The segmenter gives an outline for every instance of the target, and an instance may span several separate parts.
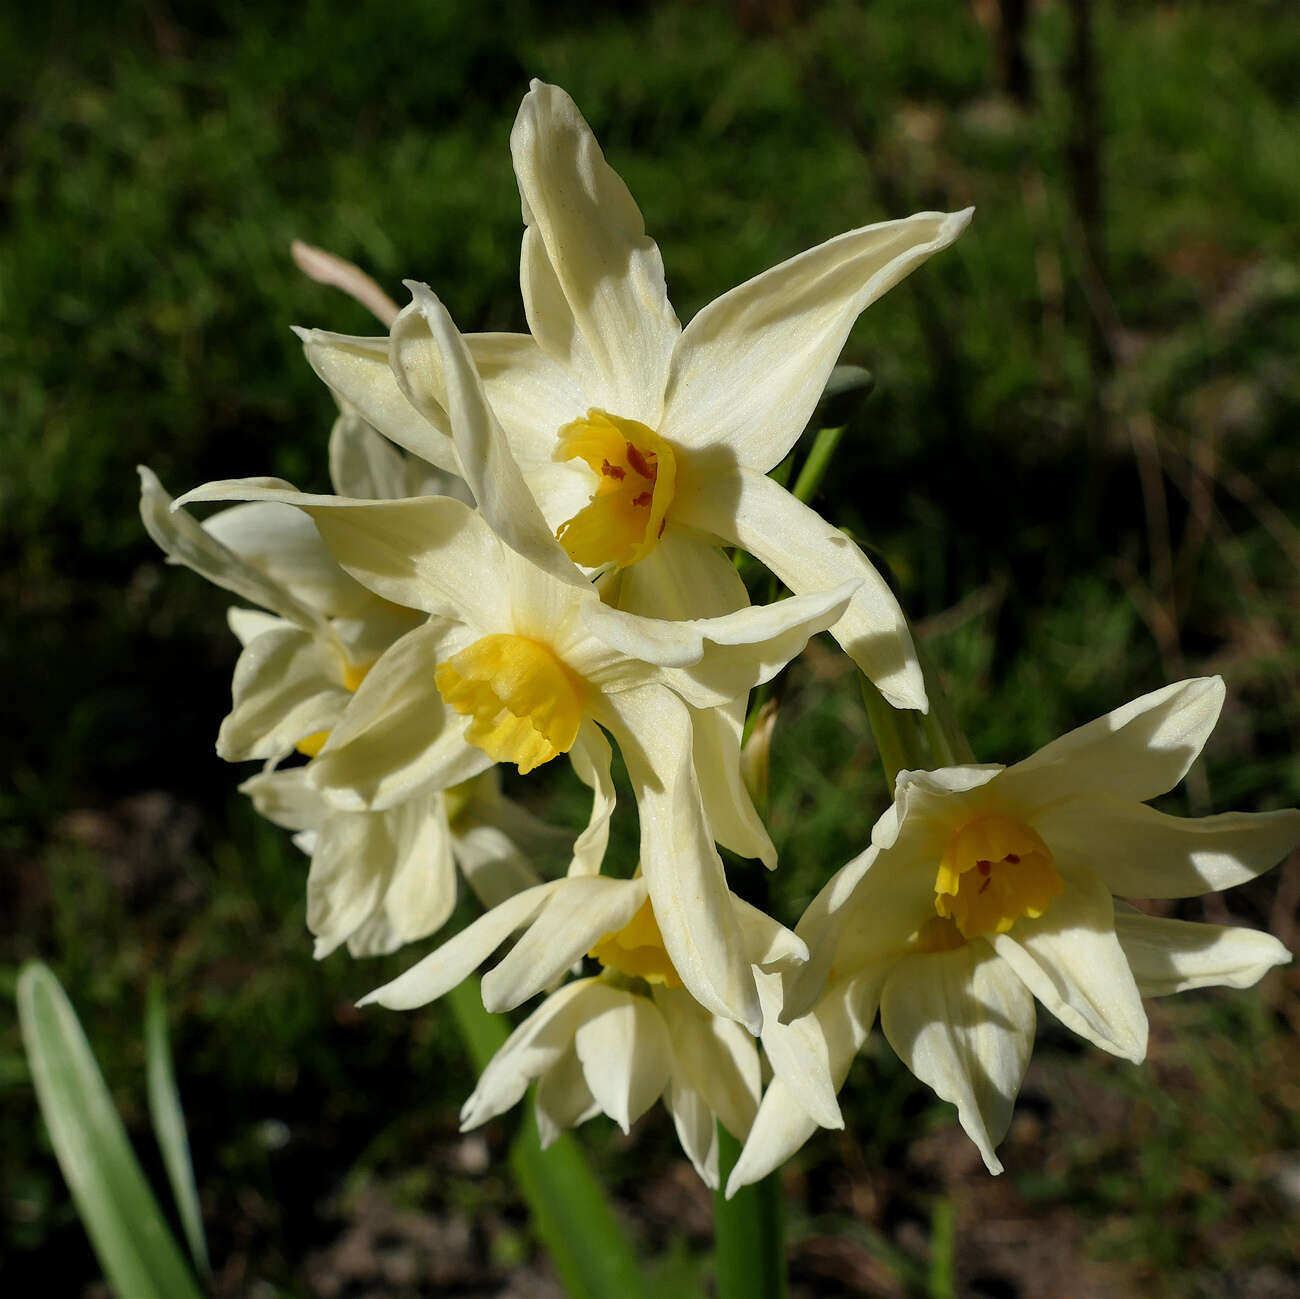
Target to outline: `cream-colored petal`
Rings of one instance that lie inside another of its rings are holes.
[[[534,1101],[541,1149],[545,1150],[568,1128],[579,1126],[601,1110],[587,1085],[576,1051],[569,1049],[538,1078]]]
[[[1216,986],[1243,988],[1253,986],[1273,967],[1291,962],[1292,953],[1272,935],[1252,929],[1187,922],[1149,916],[1116,906],[1115,931],[1142,996],[1162,996],[1201,987]]]
[[[434,666],[465,646],[474,634],[432,621],[403,637],[372,667],[309,768],[311,780],[334,805],[344,810],[384,810],[409,798],[422,786],[445,789],[477,776],[492,763],[487,754],[463,739],[467,719],[445,708],[434,679]]]
[[[584,721],[580,727],[577,740],[569,754],[573,768],[579,779],[593,791],[592,809],[587,824],[574,842],[568,875],[593,875],[600,871],[608,843],[610,823],[616,803],[616,791],[612,775],[612,750],[600,728],[590,721]]]
[[[1225,692],[1221,677],[1192,678],[1158,689],[1056,739],[1005,772],[1000,783],[1004,794],[1029,810],[1083,794],[1109,794],[1141,803],[1166,792],[1179,782],[1202,749],[1219,716]]]
[[[603,1005],[598,989],[603,986],[599,980],[587,979],[567,984],[549,997],[514,1031],[485,1068],[473,1092],[461,1109],[461,1131],[471,1129],[505,1111],[521,1099],[530,1081],[541,1076],[573,1050],[575,1034],[593,1008]]]
[[[496,825],[474,823],[453,827],[453,849],[456,862],[466,882],[484,907],[494,907],[515,894],[541,882],[541,876],[509,835]]]
[[[336,813],[324,823],[315,843],[307,884],[307,927],[316,936],[315,955],[318,960],[334,951],[379,910],[393,870],[393,843],[385,817],[368,814]]]
[[[750,602],[745,585],[734,565],[715,543],[696,537],[683,528],[669,526],[653,551],[641,561],[607,576],[602,582],[602,598],[612,607],[648,618],[676,621],[713,618],[745,608]]]
[[[628,925],[646,898],[646,886],[642,879],[619,880],[601,876],[567,878],[561,882],[531,924],[500,963],[482,979],[483,1006],[494,1013],[512,1010],[554,982],[579,960],[603,937]]]
[[[571,98],[557,87],[534,81],[522,104],[510,138],[525,225],[521,277],[530,330],[545,352],[575,376],[592,406],[657,427],[669,361],[681,328],[666,297],[662,260],[655,242],[646,236],[642,216],[624,183],[607,163],[595,139]]]
[[[258,501],[234,506],[208,517],[200,526],[211,536],[269,579],[326,617],[360,617],[374,601],[374,596],[346,573],[328,551],[311,519],[299,510],[283,503]]]
[[[257,610],[249,609],[237,606],[232,606],[227,609],[227,624],[240,643],[241,647],[247,648],[258,636],[268,631],[287,628],[293,625],[280,617]]]
[[[232,684],[232,709],[221,724],[216,746],[218,754],[226,761],[281,758],[290,752],[300,739],[332,728],[351,699],[343,681],[343,665],[337,653],[308,632],[293,627],[268,631],[251,643],[238,658]]]
[[[391,1009],[404,1010],[416,1008],[440,997],[463,981],[511,934],[529,924],[551,895],[558,880],[522,892],[480,917],[401,975],[362,998],[358,1005],[379,1004]]]
[[[451,834],[441,794],[429,792],[405,801],[385,813],[370,813],[387,819],[393,845],[392,876],[382,904],[387,920],[400,943],[414,942],[437,931],[451,916],[457,898],[457,882]]]
[[[987,940],[1032,993],[1067,1027],[1106,1051],[1138,1063],[1146,1054],[1148,1022],[1132,972],[1115,932],[1114,905],[1103,882],[1080,871],[1069,878],[1065,893],[1054,900],[1040,919],[1023,918],[1007,933],[990,936]]]
[[[808,947],[798,935],[758,908],[733,895],[733,901],[747,958],[751,964],[762,967],[783,967],[797,965],[807,960],[809,955]]]
[[[709,1110],[737,1138],[743,1141],[755,1117],[761,1090],[761,1069],[756,1040],[739,1024],[710,1014],[684,989],[653,988],[654,1003],[659,1007],[672,1039],[674,1060],[674,1077],[701,1097]]]
[[[880,1004],[881,1027],[891,1046],[915,1076],[956,1107],[962,1127],[978,1147],[990,1173],[1003,1171],[994,1149],[1009,1129],[1014,1104],[1032,1051],[1035,1026],[1033,997],[1015,974],[984,943],[970,943],[954,951],[906,956],[897,962],[883,985]]]
[[[699,1092],[681,1079],[679,1075],[673,1075],[664,1094],[664,1102],[672,1117],[681,1147],[702,1180],[712,1190],[717,1190],[720,1184],[718,1120]]]
[[[345,409],[338,416],[331,431],[328,451],[331,483],[339,496],[359,499],[398,499],[417,494],[409,491],[408,459],[353,410]]]
[[[299,627],[329,635],[323,615],[282,585],[245,561],[211,535],[196,521],[177,507],[154,474],[146,466],[138,466],[141,483],[140,513],[148,534],[172,561],[185,565],[215,584],[276,614]]]
[[[742,945],[740,931],[720,861],[705,819],[692,757],[691,720],[685,705],[666,689],[655,687],[625,691],[608,701],[615,714],[615,734],[628,769],[639,811],[641,865],[668,954],[686,986],[709,1011],[739,1021],[756,1034],[761,1018],[752,972]]]
[[[844,1121],[836,1096],[840,1081],[832,1077],[829,1047],[818,1016],[808,1014],[787,1024],[779,1023],[782,1007],[781,976],[758,971],[756,979],[763,1011],[763,1048],[775,1074],[784,1081],[794,1103],[820,1126],[835,1129],[843,1128]]]
[[[615,988],[598,979],[584,999],[586,1016],[574,1035],[574,1046],[590,1090],[604,1112],[625,1132],[657,1100],[667,1086],[673,1063],[672,1043],[662,1016],[651,999]]]
[[[892,591],[862,550],[855,543],[773,480],[738,466],[702,478],[674,501],[673,520],[716,536],[751,553],[797,595],[831,589],[852,581],[858,586],[840,619],[828,629],[893,706],[925,710],[928,706],[921,672],[904,615]]]
[[[249,796],[257,812],[275,824],[293,831],[316,830],[334,810],[308,781],[305,766],[261,772],[240,784],[239,791]]]
[[[817,1122],[800,1106],[792,1089],[781,1076],[775,1075],[765,1092],[749,1136],[727,1182],[726,1194],[729,1199],[740,1188],[763,1178],[784,1163],[817,1129]],[[810,1015],[826,1041],[828,1066],[833,1091],[838,1092],[874,1021],[883,970],[872,970],[852,978],[834,980]]]
[[[384,436],[422,460],[452,474],[459,475],[460,467],[445,410],[416,410],[402,389],[389,360],[390,342],[388,337],[369,338],[345,336],[321,330],[298,330],[307,359],[319,376],[341,400]]]
[[[1242,884],[1273,866],[1300,842],[1300,811],[1289,809],[1257,814],[1229,813],[1197,818],[1174,817],[1121,797],[1098,794],[1073,797],[1042,810],[1032,819],[1035,828],[1056,855],[1086,862],[1115,895],[1139,898],[1165,898],[1193,896]]]
[[[695,740],[695,765],[707,818],[715,839],[725,847],[742,857],[759,859],[770,869],[777,865],[777,851],[757,811],[741,774],[740,757],[746,698],[742,697],[712,709],[692,710],[692,727]]]
[[[765,475],[785,457],[809,420],[857,315],[932,255],[952,243],[969,222],[973,209],[955,213],[923,213],[850,231],[794,257],[736,287],[701,310],[684,330],[673,353],[662,426],[664,436],[706,456],[721,450],[724,459]]]

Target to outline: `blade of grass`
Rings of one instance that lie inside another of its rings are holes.
[[[75,1012],[54,973],[41,962],[31,962],[20,973],[17,997],[20,1021],[36,1092],[55,1153],[107,1280],[120,1299],[199,1299],[200,1293],[139,1166]]]
[[[542,1151],[532,1109],[530,1105],[510,1153],[512,1170],[535,1227],[570,1299],[650,1299],[643,1269],[600,1184],[576,1142],[566,1134]],[[481,1071],[510,1034],[508,1022],[483,1008],[478,980],[471,977],[447,995],[476,1069]]]
[[[176,1082],[168,1036],[164,990],[162,978],[156,975],[150,982],[146,1007],[145,1028],[148,1103],[152,1122],[191,1256],[201,1276],[210,1277],[211,1270],[183,1110]]]

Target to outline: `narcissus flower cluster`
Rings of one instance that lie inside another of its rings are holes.
[[[741,742],[752,691],[778,674],[814,634],[828,630],[889,705],[921,715],[930,705],[906,618],[863,549],[770,475],[803,435],[857,315],[966,229],[971,212],[920,214],[843,233],[727,292],[682,327],[667,298],[662,259],[630,194],[565,92],[534,82],[510,139],[522,203],[521,287],[528,334],[462,334],[432,288],[415,281],[401,310],[353,266],[299,246],[299,264],[366,301],[389,329],[375,338],[301,330],[307,357],[340,406],[329,455],[335,494],[309,494],[267,477],[209,482],[176,502],[142,469],[142,516],[163,551],[240,598],[228,620],[242,647],[218,753],[264,764],[241,789],[310,856],[306,913],[318,953],[382,954],[444,930],[465,881],[484,912],[364,1001],[407,1011],[431,1003],[495,958],[480,987],[488,1009],[508,1012],[541,998],[482,1074],[461,1115],[470,1128],[512,1107],[532,1084],[543,1140],[600,1112],[626,1127],[662,1098],[688,1157],[711,1186],[720,1182],[718,1123],[745,1144],[728,1189],[772,1171],[819,1127],[843,1125],[837,1094],[874,1021],[914,1074],[952,1104],[991,1170],[1032,1048],[1037,1002],[1090,1042],[1133,1061],[1146,1054],[1144,997],[1217,982],[1243,987],[1289,956],[1268,934],[1151,918],[1122,900],[1188,896],[1251,879],[1300,840],[1300,812],[1173,819],[1146,805],[1181,780],[1216,721],[1224,690],[1218,679],[1183,682],[1139,699],[1009,767],[968,765],[902,772],[866,851],[833,874],[793,929],[743,900],[746,866],[725,867],[719,848],[775,868],[778,856],[746,784]],[[512,798],[561,758],[592,793],[589,818],[575,838],[547,825]],[[641,827],[635,861],[609,852],[618,747]],[[752,605],[731,551],[748,551],[790,594]],[[238,501],[197,522],[187,505]]]

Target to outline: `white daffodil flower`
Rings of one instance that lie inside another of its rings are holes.
[[[536,1079],[536,1112],[544,1146],[563,1130],[603,1111],[625,1130],[660,1096],[672,1114],[683,1149],[711,1188],[719,1182],[716,1120],[743,1141],[757,1110],[760,1082],[759,1058],[753,1037],[735,1022],[711,1014],[690,995],[668,952],[644,878],[622,880],[593,876],[562,879],[522,892],[486,914],[397,979],[362,1000],[395,1009],[411,1009],[428,1003],[456,986],[516,931],[524,931],[506,956],[482,980],[483,1001],[490,1010],[509,1010],[553,985],[587,954],[604,967],[600,976],[579,979],[556,990],[518,1027],[487,1067],[461,1113],[463,1130],[475,1127],[512,1107]],[[802,941],[765,914],[727,893],[742,953],[757,974],[807,956]]]
[[[730,704],[783,667],[813,634],[841,616],[855,584],[711,618],[671,622],[639,618],[608,606],[559,546],[505,452],[469,352],[443,310],[430,316],[444,359],[448,409],[467,444],[481,447],[488,472],[478,502],[506,521],[504,541],[479,514],[444,496],[385,503],[306,495],[270,479],[208,484],[183,499],[261,499],[296,504],[309,513],[338,563],[378,596],[431,614],[431,621],[402,638],[373,668],[313,765],[313,779],[342,806],[392,807],[425,782],[448,788],[496,761],[515,762],[523,772],[568,751],[580,777],[597,792],[592,822],[575,843],[573,871],[594,874],[602,860],[614,798],[604,728],[618,739],[639,804],[642,864],[671,958],[693,994],[708,1009],[758,1030],[761,1014],[752,972],[740,949],[715,837],[743,831],[744,852],[758,847],[770,863],[775,855],[738,777],[712,780],[709,793],[744,805],[706,811],[690,711]],[[447,708],[464,717],[463,726],[441,724]],[[478,766],[465,758],[466,739],[481,752]]]
[[[750,551],[797,594],[855,581],[858,590],[831,631],[892,704],[925,710],[924,685],[905,620],[885,582],[855,544],[767,476],[792,448],[811,415],[854,320],[865,308],[964,230],[971,212],[925,213],[848,232],[785,262],[721,296],[682,329],[667,298],[661,256],[625,184],[607,163],[584,118],[562,89],[534,81],[510,137],[525,223],[520,284],[531,335],[482,334],[467,341],[502,429],[489,456],[450,419],[433,295],[419,283],[386,339],[354,338],[317,331],[303,332],[307,355],[321,377],[387,436],[430,462],[464,475],[490,524],[509,540],[512,521],[498,510],[490,482],[503,457],[515,461],[531,495],[572,560],[591,570],[626,570],[622,607],[658,618],[703,617],[721,611],[706,604],[710,590],[729,581],[718,542]]]
[[[959,1120],[993,1173],[1002,1170],[994,1149],[1005,1133],[1032,1048],[1036,998],[1069,1028],[1114,1055],[1139,1063],[1146,1055],[1147,1018],[1140,998],[1211,985],[1249,986],[1291,954],[1265,932],[1148,917],[1114,899],[1191,897],[1246,882],[1277,862],[1300,841],[1300,811],[1175,818],[1144,805],[1179,782],[1210,736],[1224,697],[1221,679],[1188,680],[1148,694],[1062,737],[1013,767],[967,766],[899,774],[895,803],[873,829],[871,846],[830,880],[797,926],[813,958],[786,980],[785,1026],[769,1014],[764,1041],[788,1035],[783,1054],[769,1051],[776,1073],[729,1185],[731,1191],[777,1168],[817,1127],[842,1125],[825,1100],[838,1090],[878,1011],[885,1038],[916,1076],[957,1107]]]
[[[296,833],[293,842],[312,859],[307,884],[307,925],[316,938],[314,955],[321,960],[345,942],[354,957],[386,954],[441,929],[455,907],[457,867],[484,906],[492,907],[541,881],[529,857],[568,841],[568,835],[541,822],[502,794],[496,768],[448,791],[426,787],[388,811],[338,811],[311,782],[308,766],[259,773],[240,786],[262,816]]]

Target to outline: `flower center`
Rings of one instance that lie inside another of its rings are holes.
[[[317,756],[329,738],[330,731],[326,730],[313,733],[299,740],[295,746],[296,750],[311,759]],[[356,666],[349,664],[344,666],[343,677],[343,685],[350,693],[355,693],[373,665]]]
[[[514,762],[523,774],[573,747],[581,721],[585,683],[567,668],[548,646],[528,638],[510,634],[494,634],[480,639],[436,668],[435,683],[446,704],[471,719],[465,738],[499,762]]]
[[[952,921],[963,938],[1007,932],[1020,917],[1041,917],[1052,900],[1065,890],[1049,848],[1034,830],[1018,819],[994,813],[965,823],[950,836],[935,878],[935,908],[938,916]]]
[[[595,409],[560,429],[553,457],[557,462],[580,458],[598,475],[598,485],[588,505],[557,529],[557,538],[574,562],[588,567],[629,566],[646,557],[658,544],[673,497],[676,477],[676,458],[672,446],[644,424]]]
[[[682,981],[665,950],[661,933],[648,897],[630,921],[621,929],[601,937],[588,954],[606,968],[669,988],[682,987]]]

